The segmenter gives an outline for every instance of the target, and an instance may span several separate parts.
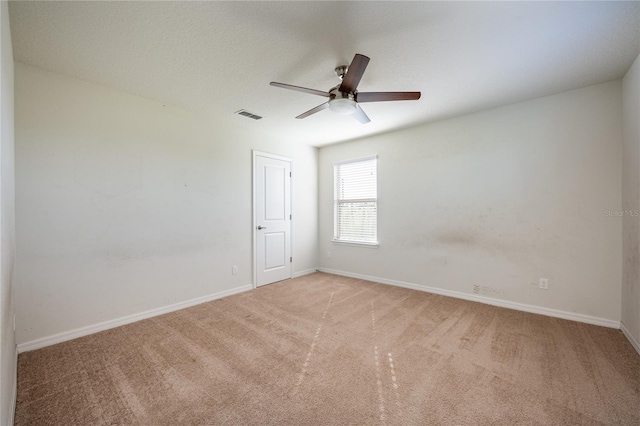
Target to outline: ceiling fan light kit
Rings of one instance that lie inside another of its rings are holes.
[[[370,122],[369,118],[358,104],[360,102],[398,101],[403,100],[419,100],[421,92],[357,92],[357,87],[362,77],[370,59],[364,55],[356,54],[353,59],[350,66],[339,66],[335,68],[336,75],[343,83],[332,88],[328,92],[276,82],[270,82],[272,86],[284,88],[330,98],[328,101],[296,117],[298,119],[305,118],[327,108],[333,112],[342,115],[351,115],[362,124]]]
[[[329,101],[329,109],[333,112],[342,115],[348,115],[352,114],[356,111],[357,107],[356,108],[356,103],[353,99],[345,98],[334,98]]]

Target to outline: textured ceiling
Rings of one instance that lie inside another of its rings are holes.
[[[278,135],[282,139],[319,146],[529,99],[620,78],[640,52],[640,2],[148,2],[47,2],[10,2],[10,18],[15,60],[204,114]],[[340,116],[326,110],[300,121],[293,117],[325,101],[321,97],[268,86],[272,80],[326,91],[339,82],[333,71],[336,66],[349,63],[356,52],[372,58],[358,89],[362,91],[422,91],[422,100],[362,104],[372,122],[363,126],[350,116]],[[243,108],[266,118],[256,122],[232,113]]]

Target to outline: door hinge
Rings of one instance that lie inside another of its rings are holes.
[[[290,221],[292,219],[292,215],[290,213]]]
[[[292,177],[292,172],[290,172],[290,177]]]
[[[290,257],[290,264],[292,261],[292,257]]]

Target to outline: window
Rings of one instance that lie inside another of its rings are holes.
[[[377,245],[377,157],[369,157],[334,164],[334,241],[364,244]]]

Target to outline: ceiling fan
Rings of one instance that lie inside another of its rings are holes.
[[[358,92],[356,89],[370,60],[367,56],[356,54],[349,66],[339,66],[334,70],[342,82],[327,92],[298,86],[275,82],[271,82],[270,85],[329,98],[328,101],[296,117],[298,119],[302,119],[327,108],[338,114],[345,115],[351,115],[362,124],[370,122],[369,118],[357,103],[370,102],[412,100],[419,100],[421,92]]]

